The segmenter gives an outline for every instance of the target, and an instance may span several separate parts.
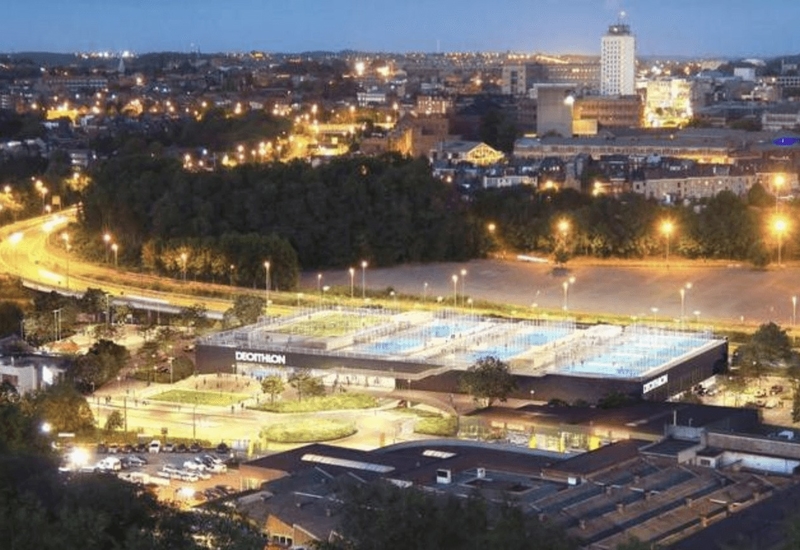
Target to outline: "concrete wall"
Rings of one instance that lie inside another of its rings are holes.
[[[738,451],[743,453],[763,455],[791,459],[800,460],[800,442],[788,441],[778,439],[731,433],[715,432],[711,431],[706,433],[706,444],[710,447],[720,448],[730,452]]]

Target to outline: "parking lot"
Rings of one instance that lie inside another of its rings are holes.
[[[102,471],[114,474],[127,481],[144,484],[153,487],[160,500],[174,502],[180,505],[191,506],[211,500],[220,499],[241,489],[241,479],[236,465],[230,450],[196,448],[194,452],[185,449],[169,451],[148,452],[146,444],[137,449],[99,446],[93,447],[80,447],[77,462],[67,469],[68,460],[65,460],[64,472],[70,470],[79,475]]]

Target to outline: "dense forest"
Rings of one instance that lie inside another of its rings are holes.
[[[84,230],[96,236],[110,231],[119,242],[123,260],[141,261],[147,269],[209,280],[223,280],[234,265],[240,284],[263,279],[265,259],[271,261],[273,286],[284,289],[294,286],[300,268],[355,266],[364,259],[374,266],[389,266],[404,262],[457,261],[477,257],[487,252],[490,240],[483,223],[474,218],[453,188],[431,176],[428,162],[397,157],[338,159],[317,168],[303,162],[245,165],[226,172],[186,172],[177,161],[145,155],[113,157],[92,174],[93,184],[84,191],[82,219]]]

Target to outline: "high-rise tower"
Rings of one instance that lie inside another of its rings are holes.
[[[631,34],[629,25],[619,22],[610,26],[607,33],[602,37],[601,52],[601,80],[600,87],[601,95],[633,95],[635,91],[635,37]]]

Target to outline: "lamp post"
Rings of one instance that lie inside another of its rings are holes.
[[[797,296],[793,295],[791,299],[792,305],[792,326],[794,327],[796,324],[796,320],[797,300]]]
[[[233,284],[233,280],[235,268],[234,264],[229,265],[229,284],[232,288]]]
[[[666,242],[665,253],[665,261],[668,265],[669,258],[670,244],[670,237],[674,230],[674,226],[673,222],[669,220],[664,220],[661,225],[661,232],[664,234]]]
[[[426,282],[424,282],[423,287],[423,302],[424,304],[427,300],[428,283]]]
[[[562,283],[563,293],[563,310],[566,311],[568,310],[568,293],[570,285],[574,284],[576,280],[575,277],[571,277]]]
[[[682,327],[684,322],[685,316],[685,296],[687,291],[692,288],[692,283],[687,283],[679,290],[681,301],[681,308],[680,321]]]
[[[775,192],[775,211],[777,215],[779,208],[779,196],[780,188],[785,184],[785,177],[781,174],[779,174],[774,177],[773,184]]]
[[[365,271],[368,265],[368,262],[364,259],[361,263],[362,275],[362,300],[365,300]]]
[[[111,246],[114,256],[114,262],[115,268],[118,268],[118,252],[119,246],[115,243],[114,242]]]
[[[454,289],[454,307],[457,307],[457,291],[458,275],[454,274],[452,276],[453,287]]]
[[[186,282],[187,260],[188,256],[186,252],[182,252],[180,255],[181,263],[182,274],[182,278],[184,283]]]
[[[318,293],[320,296],[321,299],[322,297],[322,287],[321,283],[322,279],[322,274],[320,273],[318,273],[317,277],[317,281]]]
[[[461,269],[460,273],[461,277],[461,286],[462,302],[462,306],[466,296],[465,289],[465,281],[467,273],[467,269]]]
[[[778,245],[778,267],[781,267],[782,254],[782,239],[783,235],[787,230],[788,226],[786,220],[782,218],[776,218],[773,223],[773,230],[777,237]]]
[[[103,236],[103,240],[105,245],[105,263],[108,263],[109,259],[109,248],[112,238],[110,234],[106,232]]]
[[[355,269],[351,266],[348,271],[349,271],[350,279],[350,293],[351,301],[354,297],[354,281]]]
[[[264,264],[266,274],[265,277],[265,308],[268,312],[270,300],[270,288],[271,284],[270,275],[270,268],[271,266],[270,261],[265,261]]]
[[[657,307],[653,307],[652,306],[651,311],[653,314],[653,323],[656,324],[656,316],[659,310]]]

